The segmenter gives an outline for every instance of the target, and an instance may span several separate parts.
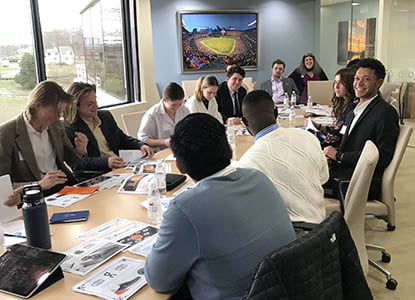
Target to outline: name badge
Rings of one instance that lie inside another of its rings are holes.
[[[25,160],[23,156],[19,150],[18,153],[19,161],[24,161]]]
[[[348,126],[343,125],[340,131],[340,134],[344,135],[346,133],[347,127]]]

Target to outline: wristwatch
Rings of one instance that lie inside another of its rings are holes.
[[[344,153],[340,151],[337,151],[335,156],[336,160],[338,163],[342,163]]]

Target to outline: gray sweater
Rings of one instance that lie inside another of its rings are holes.
[[[295,236],[287,211],[280,196],[269,179],[262,172],[252,169],[237,169],[228,175],[212,177],[201,180],[195,188],[179,195],[172,201],[164,216],[158,239],[146,260],[145,275],[149,285],[155,290],[161,292],[171,292],[183,285],[186,280],[194,299],[241,299],[250,282],[251,277],[257,265],[265,255],[294,240]]]

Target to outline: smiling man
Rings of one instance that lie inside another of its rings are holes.
[[[346,119],[343,131],[345,132],[339,148],[337,149],[331,146],[324,148],[324,152],[328,158],[332,159],[333,164],[330,173],[330,179],[326,187],[336,189],[333,179],[335,178],[350,179],[366,141],[371,140],[377,147],[379,151],[379,160],[373,178],[369,194],[369,199],[377,199],[380,195],[381,183],[383,172],[391,161],[394,153],[399,132],[398,114],[392,106],[382,99],[379,89],[383,82],[385,77],[385,68],[381,62],[372,58],[367,58],[360,62],[355,76],[353,85],[356,96],[360,99],[359,104],[355,107],[354,111],[349,113]]]
[[[224,123],[230,118],[234,119],[236,122],[233,123],[239,123],[238,121],[242,116],[241,108],[242,106],[242,101],[246,94],[246,89],[242,85],[243,80],[245,76],[245,72],[240,66],[235,66],[230,68],[227,72],[226,77],[226,81],[222,82],[219,88],[217,93],[216,98],[218,105],[218,109],[222,116]]]

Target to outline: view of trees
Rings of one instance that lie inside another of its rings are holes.
[[[22,58],[19,64],[20,68],[20,70],[19,74],[15,76],[15,79],[16,83],[20,84],[23,88],[28,89],[32,89],[36,86],[37,82],[36,81],[35,64],[35,60],[33,55],[28,53],[25,53]]]

